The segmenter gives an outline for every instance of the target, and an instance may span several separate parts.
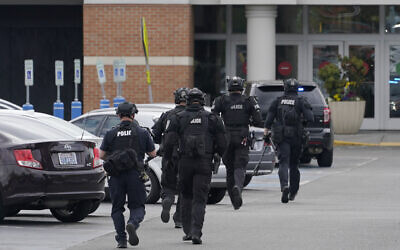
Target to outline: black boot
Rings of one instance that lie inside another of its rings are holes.
[[[202,244],[202,241],[199,236],[192,236],[192,244]]]
[[[129,237],[129,241],[130,245],[135,246],[139,244],[139,239],[137,235],[135,226],[133,224],[129,223],[128,223],[126,227],[126,231],[127,231]]]
[[[288,187],[284,187],[282,191],[282,195],[281,200],[282,203],[288,203],[289,199],[288,196],[289,192],[289,188]]]
[[[117,242],[117,248],[127,248],[127,239],[125,238],[119,238],[116,234],[115,239]]]
[[[289,195],[289,199],[290,201],[294,201],[297,194],[297,192],[290,192]]]
[[[184,241],[188,241],[192,240],[192,236],[190,235],[187,235],[183,236],[182,240]]]
[[[242,205],[242,199],[241,192],[240,188],[236,185],[235,185],[232,190],[233,201],[233,205],[235,210],[239,209]]]
[[[170,216],[170,210],[173,203],[173,201],[168,197],[166,197],[162,202],[162,207],[161,218],[162,222],[167,223],[169,222]]]

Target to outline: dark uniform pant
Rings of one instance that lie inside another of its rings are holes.
[[[173,158],[169,161],[163,158],[162,161],[162,166],[161,187],[162,185],[161,197],[163,200],[167,198],[172,200],[173,202],[175,199],[175,194],[178,194],[178,198],[175,212],[173,218],[175,222],[181,222],[180,205],[180,198],[178,190],[178,159]]]
[[[210,189],[211,177],[212,173],[211,166],[212,156],[210,155],[209,157],[197,158],[182,157],[179,162],[179,173],[181,197],[181,214],[183,229],[185,234],[201,237],[203,224],[205,215],[205,211],[208,195]]]
[[[245,178],[246,170],[247,165],[249,160],[249,142],[246,140],[244,144],[243,138],[244,138],[241,132],[228,132],[228,146],[226,150],[222,159],[226,167],[227,175],[226,179],[227,181],[227,187],[228,193],[232,201],[233,197],[232,192],[233,187],[236,185],[242,190]]]
[[[117,234],[117,241],[121,239],[126,239],[125,225],[125,221],[123,213],[125,210],[124,205],[126,201],[126,195],[128,198],[128,207],[130,211],[130,216],[128,222],[133,224],[137,230],[139,223],[144,220],[145,210],[145,202],[146,194],[144,185],[142,181],[140,180],[138,171],[134,169],[131,170],[127,171],[118,176],[111,176],[108,182],[109,186],[111,199],[112,203],[112,207],[111,216],[113,220],[115,229]]]
[[[302,148],[301,143],[299,139],[293,138],[295,139],[285,139],[280,143],[278,144],[279,168],[279,173],[278,171],[280,182],[281,190],[286,187],[289,187],[291,193],[297,193],[299,187],[300,177],[300,173],[298,168],[300,155]],[[289,185],[289,177],[290,179],[290,188]]]

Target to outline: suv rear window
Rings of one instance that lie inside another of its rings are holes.
[[[257,96],[258,101],[261,108],[263,119],[265,119],[266,114],[272,102],[278,97],[283,96],[283,86],[262,86],[255,88],[255,91],[253,95]],[[311,105],[321,105],[321,106],[325,104],[323,97],[319,90],[314,86],[300,86],[298,94],[306,98]]]

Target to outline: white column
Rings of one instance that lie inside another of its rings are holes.
[[[267,6],[261,5],[255,6],[246,6],[247,28],[247,81],[268,80],[275,80],[275,72],[276,68],[275,61],[275,47],[276,43],[275,34],[275,19],[277,15],[276,6]]]

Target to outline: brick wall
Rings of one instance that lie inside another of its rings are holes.
[[[190,5],[84,5],[84,28],[84,56],[115,56],[120,57],[143,56],[140,29],[140,18],[145,17],[148,32],[150,56],[180,56],[193,57],[193,36],[192,9]],[[186,86],[193,87],[193,66],[150,66],[154,102],[173,102],[172,93],[176,88]],[[123,95],[127,100],[137,103],[145,103],[149,101],[148,94],[148,87],[146,83],[145,66],[135,66],[129,65],[127,69],[127,80],[123,85]],[[84,84],[84,94],[83,103],[85,112],[99,107],[99,103],[102,96],[100,86],[97,79],[96,67],[92,65],[85,65],[83,70]],[[116,93],[115,85],[112,81],[112,65],[105,65],[107,78],[106,89],[107,98],[112,101]]]

